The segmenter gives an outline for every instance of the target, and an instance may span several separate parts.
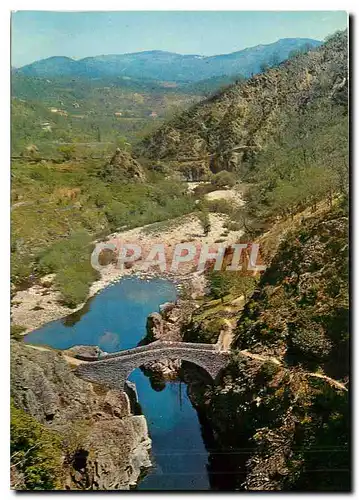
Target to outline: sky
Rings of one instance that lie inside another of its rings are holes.
[[[260,44],[272,43],[281,38],[288,38],[302,37],[322,40],[331,33],[345,28],[347,24],[347,14],[343,11],[254,11],[194,11],[80,12],[18,11],[12,14],[12,66],[19,67],[37,60],[53,56],[67,56],[77,59],[89,56],[135,52],[147,50],[164,50],[184,54],[212,55],[232,52]]]

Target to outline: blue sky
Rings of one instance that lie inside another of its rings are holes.
[[[105,12],[59,12],[19,11],[12,14],[12,65],[18,67],[36,60],[56,55],[77,58],[105,54],[116,54],[157,49],[186,54],[210,55],[233,52],[251,46],[273,42],[281,38],[292,37],[306,37],[322,40],[329,34],[346,27],[348,15],[343,11],[274,11],[270,12],[228,11],[197,12],[193,11]]]

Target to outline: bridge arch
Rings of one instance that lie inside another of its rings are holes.
[[[103,383],[112,387],[123,389],[127,378],[134,369],[150,362],[161,361],[172,359],[178,359],[192,363],[202,368],[214,379],[223,368],[228,365],[229,359],[228,353],[222,353],[216,350],[213,345],[182,343],[168,343],[149,344],[146,348],[136,348],[123,352],[115,353],[98,361],[94,361],[79,365],[77,369],[77,374],[82,377],[92,382]]]

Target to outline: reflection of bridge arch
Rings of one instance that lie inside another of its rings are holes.
[[[134,369],[139,367],[146,363],[171,359],[178,359],[195,364],[203,368],[214,380],[221,370],[228,365],[229,359],[229,353],[219,352],[214,345],[176,342],[155,342],[148,345],[135,348],[108,355],[99,360],[95,360],[79,365],[77,369],[77,374],[82,377],[92,382],[103,383],[112,387],[123,388],[127,378]]]

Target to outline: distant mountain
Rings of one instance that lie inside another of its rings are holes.
[[[29,76],[46,77],[44,78],[63,76],[97,78],[121,76],[127,76],[135,78],[147,78],[157,80],[184,82],[193,82],[223,75],[234,76],[238,74],[247,77],[259,72],[267,65],[272,66],[277,64],[288,58],[289,55],[295,51],[302,51],[322,45],[320,41],[306,38],[286,38],[267,45],[260,45],[229,54],[218,55],[209,57],[197,55],[183,55],[157,50],[126,54],[89,57],[79,60],[57,56],[43,59],[14,70],[18,73]]]

